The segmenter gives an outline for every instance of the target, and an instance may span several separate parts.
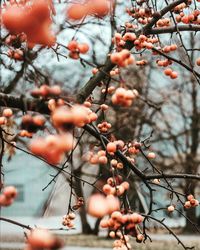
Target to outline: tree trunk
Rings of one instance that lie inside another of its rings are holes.
[[[197,224],[196,208],[189,208],[191,209],[187,209],[186,214],[187,218],[188,218],[193,222],[196,224]],[[184,232],[189,233],[195,233],[196,231],[195,227],[187,220],[186,223],[186,225],[184,229]]]
[[[194,226],[189,222],[191,221],[195,224],[197,224],[197,218],[196,211],[196,207],[192,207],[194,208],[186,209],[186,217],[190,220],[186,220],[186,224],[184,230],[185,233],[192,233],[196,232],[196,230]],[[186,180],[186,183],[185,190],[184,190],[186,194],[195,194],[195,185],[196,187],[195,181],[190,180]]]
[[[198,105],[198,96],[197,87],[195,83],[195,79],[193,75],[190,77],[192,89],[191,96],[192,109],[191,122],[190,130],[191,128],[191,137],[190,154],[187,155],[186,160],[186,166],[185,171],[188,173],[193,173],[197,174],[198,170],[198,163],[197,159],[198,155],[199,139],[200,133],[199,129],[200,121]],[[195,195],[195,188],[197,184],[197,182],[193,180],[186,180],[185,193],[187,194],[191,194]],[[196,208],[191,208],[186,210],[186,214],[187,218],[196,224],[198,223],[197,218],[196,212]],[[196,231],[194,226],[187,220],[186,222],[186,226],[184,230],[184,231],[188,233],[192,233]],[[194,37],[191,33],[191,37],[190,42],[192,47],[194,47]],[[191,56],[191,60],[194,61],[194,53],[192,53]]]
[[[98,235],[99,231],[99,226],[101,219],[98,218],[96,221],[95,226],[93,232],[94,235]]]
[[[87,214],[86,209],[84,204],[80,209],[79,212],[81,220],[82,232],[84,234],[92,234],[92,230],[87,220],[87,216],[86,216]],[[74,185],[74,189],[76,193],[77,196],[80,197],[84,197],[82,186],[81,180],[80,180],[77,178],[75,178],[73,183]],[[79,171],[74,171],[74,174],[79,177],[81,177],[81,172]]]
[[[82,229],[82,233],[85,234],[93,234],[93,231],[90,226],[87,220],[86,213],[87,215],[85,207],[82,207],[80,210],[80,214]]]

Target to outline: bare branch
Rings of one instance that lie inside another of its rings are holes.
[[[160,27],[152,28],[150,33],[153,34],[160,34],[171,33],[181,31],[189,31],[193,32],[193,31],[195,32],[200,31],[200,25],[195,25],[190,24],[186,25],[177,25],[177,27],[175,26],[166,27],[158,28]],[[178,30],[177,28],[178,26]]]

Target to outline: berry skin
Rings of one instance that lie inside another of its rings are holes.
[[[107,152],[113,154],[111,153],[115,153],[117,149],[117,147],[115,143],[111,142],[109,142],[106,147]]]
[[[108,160],[106,156],[100,156],[99,159],[99,163],[102,164],[107,164]]]
[[[167,208],[168,212],[173,212],[175,209],[176,208],[172,205],[171,205]]]
[[[172,73],[173,72],[172,69],[168,68],[164,70],[165,75],[170,76]]]
[[[101,218],[105,216],[108,212],[107,204],[106,200],[104,196],[100,194],[95,194],[91,196],[88,201],[88,207],[87,205],[88,214],[89,214],[94,217],[99,218]]]
[[[78,47],[79,52],[83,54],[86,54],[88,52],[89,48],[88,44],[84,43],[83,44],[79,44]]]
[[[155,159],[156,158],[156,154],[153,152],[149,152],[147,156],[149,159]]]
[[[173,71],[170,76],[172,80],[173,79],[176,79],[178,77],[178,73],[175,71]]]
[[[8,199],[12,199],[16,198],[17,194],[18,194],[17,189],[13,186],[8,186],[4,188],[3,193],[6,197]]]
[[[13,114],[12,110],[9,108],[7,108],[3,110],[3,116],[7,117],[7,118],[12,116]]]
[[[199,57],[196,61],[197,66],[200,66],[200,59]]]
[[[7,123],[7,119],[3,116],[1,117],[0,118],[0,126],[3,125],[5,125]]]
[[[67,15],[70,19],[75,20],[80,20],[86,15],[87,11],[84,5],[80,4],[72,4],[67,10]]]

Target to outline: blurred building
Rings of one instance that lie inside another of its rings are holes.
[[[3,167],[3,171],[5,178],[4,180],[5,186],[13,185],[17,188],[19,193],[17,198],[15,202],[10,207],[1,208],[1,216],[41,216],[43,212],[43,207],[49,196],[52,191],[54,184],[50,186],[44,191],[41,191],[51,178],[49,175],[55,173],[55,170],[46,165],[41,161],[37,159],[32,156],[19,151],[17,152],[10,161],[4,160]]]
[[[66,214],[68,206],[70,194],[70,187],[68,182],[69,178],[69,175],[61,173],[58,177],[57,181],[48,186],[44,191],[41,190],[51,181],[52,177],[57,171],[36,158],[19,151],[16,154],[9,162],[5,158],[3,166],[5,177],[5,185],[13,185],[18,189],[19,195],[15,202],[10,206],[5,208],[1,208],[1,216],[12,217],[39,217],[43,216],[48,217],[60,216]],[[147,212],[148,208],[149,198],[145,189],[145,185],[141,186],[140,183],[135,183],[135,189],[130,191],[133,195],[130,201],[133,208],[142,212]],[[169,198],[165,190],[153,187],[158,190],[155,194],[156,196],[156,203],[162,206],[169,206]],[[184,226],[184,220],[181,219],[178,213],[174,213],[170,221],[171,225],[177,226],[179,225]],[[87,198],[92,190],[90,186],[84,184],[84,192]],[[160,211],[155,214],[161,217],[166,216],[165,211]],[[95,166],[87,167],[87,172],[92,171],[94,175]],[[200,216],[200,212],[197,208],[197,215]],[[91,182],[90,177],[82,179],[86,179]]]

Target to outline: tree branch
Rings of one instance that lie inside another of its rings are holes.
[[[165,7],[159,12],[155,13],[154,18],[153,17],[150,23],[149,23],[143,28],[144,34],[149,33],[152,29],[152,28],[161,17],[162,17],[178,5],[185,2],[186,3],[189,1],[185,0],[178,0],[176,1],[175,1]]]
[[[159,28],[161,27],[152,28],[150,33],[153,34],[160,34],[171,33],[181,31],[196,31],[194,32],[200,31],[200,25],[195,25],[190,24],[186,25],[177,25],[177,27],[175,26],[163,27]]]
[[[101,70],[101,71],[94,75],[79,91],[76,98],[79,103],[82,103],[87,99],[98,84],[98,83],[104,79],[104,78],[116,65],[111,62],[109,57],[107,59],[104,66]],[[136,32],[136,36],[140,36],[138,35],[143,34],[147,35],[151,34],[152,29],[153,25],[155,25],[158,20],[168,12],[181,3],[186,2],[186,0],[177,0],[168,5],[159,12],[158,15],[153,17],[150,23],[145,26],[141,29],[137,31]],[[127,41],[124,47],[124,49],[126,49],[130,50],[134,47],[134,43],[129,41]]]
[[[0,217],[0,221],[5,221],[12,224],[16,225],[20,227],[25,228],[29,230],[31,230],[33,229],[29,226],[18,222],[13,220],[2,217]]]
[[[76,98],[79,103],[83,103],[92,92],[94,90],[98,83],[100,83],[108,73],[109,72],[115,67],[115,64],[112,63],[109,58],[108,58],[106,62],[105,61],[105,65],[102,69],[101,67],[101,71],[98,72],[94,75],[96,76],[91,77],[89,81],[80,89],[76,97]]]
[[[25,110],[48,114],[50,113],[47,105],[44,101],[44,100],[35,99],[31,98],[24,98],[23,96],[19,97],[13,96],[15,95],[10,95],[2,93],[0,93],[0,106],[8,107],[16,109],[19,109],[23,111],[27,111]]]
[[[195,72],[196,76],[199,78],[200,78],[200,74],[192,68],[191,68],[186,64],[182,62],[182,61],[172,57],[166,54],[160,50],[156,49],[157,48],[152,48],[152,50],[161,55],[169,60],[170,60],[180,65],[192,73]]]
[[[146,179],[148,180],[155,179],[161,179],[165,178],[174,179],[172,178],[181,179],[193,179],[200,180],[200,175],[198,174],[194,175],[196,174],[180,174],[182,173],[169,174],[161,173],[163,174],[158,174],[146,175]]]
[[[16,108],[22,110],[24,109],[24,103],[28,104],[26,105],[27,111],[30,111],[39,112],[43,114],[50,114],[47,104],[44,100],[38,100],[30,99],[32,98],[26,99],[24,97],[23,102],[20,97],[18,97],[11,95],[7,95],[3,93],[0,93],[0,106],[4,106],[12,108]],[[191,179],[195,179],[200,180],[200,175],[186,174],[163,174],[165,173],[160,174],[146,175],[139,170],[135,165],[130,162],[122,152],[118,150],[115,155],[127,166],[139,177],[144,181],[145,180],[168,178],[176,178]],[[85,130],[92,136],[101,141],[102,140],[106,145],[109,141],[106,137],[100,134],[94,129],[89,125],[87,125],[82,128]]]

